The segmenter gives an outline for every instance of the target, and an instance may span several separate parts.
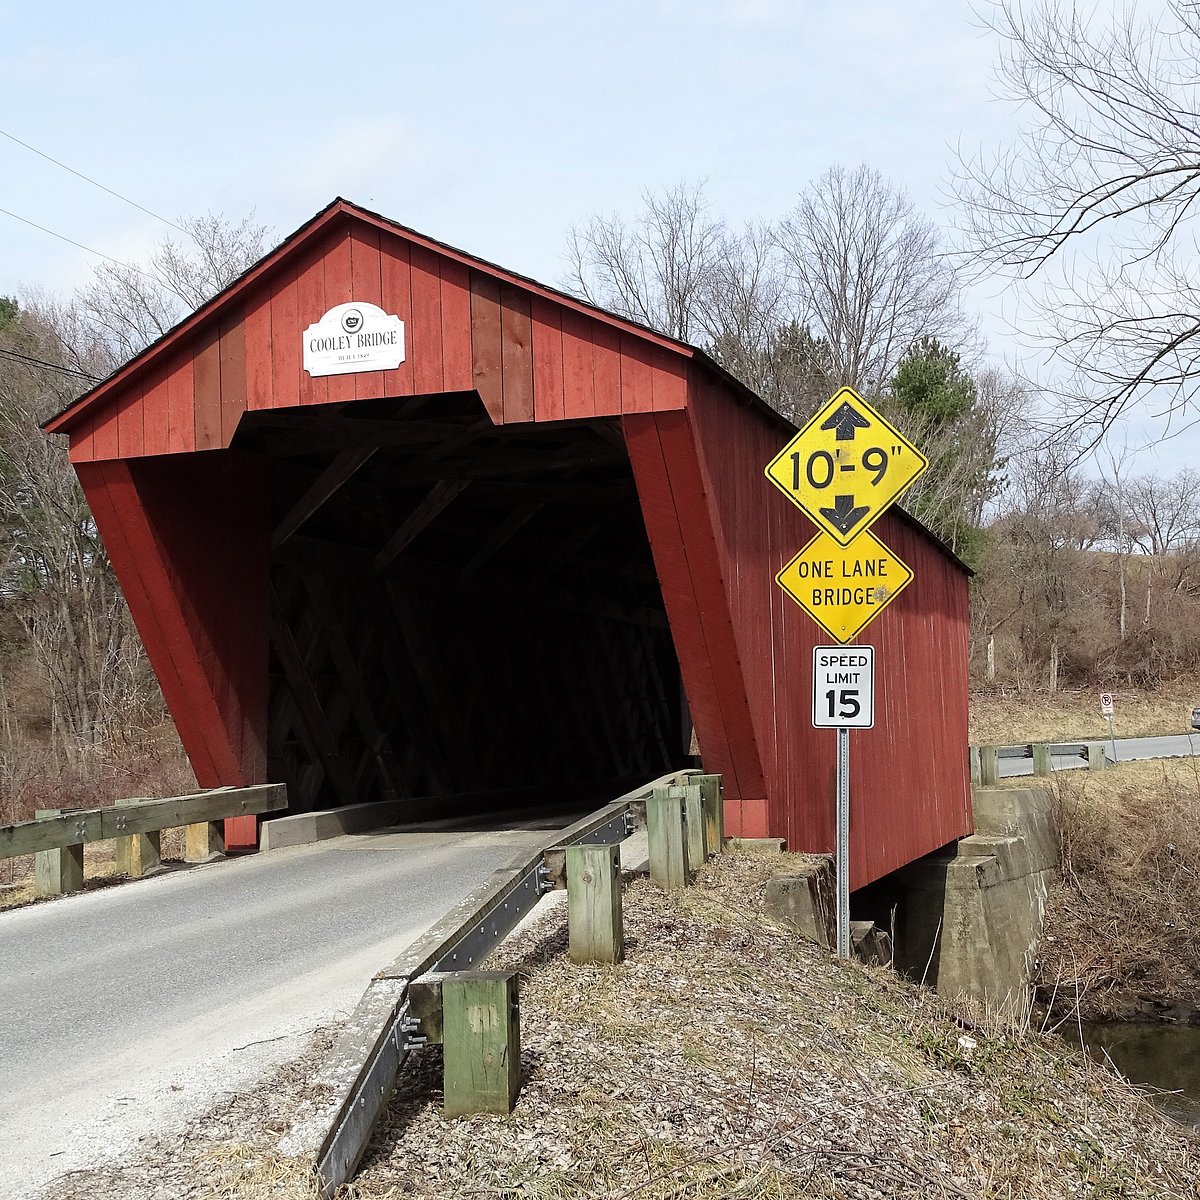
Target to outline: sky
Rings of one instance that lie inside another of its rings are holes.
[[[41,5],[0,0],[0,129],[161,216],[253,213],[281,239],[339,194],[452,245],[548,283],[563,280],[566,231],[592,213],[634,213],[644,190],[703,180],[713,212],[735,223],[784,214],[805,184],[835,164],[874,166],[939,226],[951,223],[953,199],[948,182],[956,148],[999,143],[1016,132],[1016,114],[994,95],[995,40],[964,0],[899,0],[830,4],[821,0],[645,0],[406,3],[215,0],[202,5],[55,3],[51,20]],[[0,136],[0,207],[103,254],[135,260],[174,230]],[[97,257],[0,212],[0,295],[29,287],[66,292],[86,279]],[[1004,295],[995,289],[970,293],[995,360],[1016,362],[1021,353],[1000,317]]]

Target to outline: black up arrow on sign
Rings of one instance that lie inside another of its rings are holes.
[[[853,441],[857,430],[870,428],[871,422],[847,402],[843,402],[819,427],[823,430],[835,430],[836,441]],[[843,499],[851,499],[846,497],[838,497],[838,503]]]

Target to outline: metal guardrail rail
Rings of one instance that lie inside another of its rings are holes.
[[[1088,758],[1088,743],[1046,743],[1050,757]],[[1019,744],[1017,745],[996,747],[997,757],[1004,759],[1031,759],[1035,756],[1033,744]]]
[[[351,1178],[411,1048],[423,1044],[418,1024],[409,1013],[408,984],[426,973],[464,970],[478,965],[529,914],[545,893],[565,886],[566,846],[619,842],[633,833],[636,815],[655,788],[681,783],[698,771],[679,771],[660,777],[632,791],[547,839],[550,845],[519,857],[467,896],[409,948],[374,978],[336,1043],[320,1079],[334,1089],[327,1129],[316,1152],[316,1168],[326,1197]]]

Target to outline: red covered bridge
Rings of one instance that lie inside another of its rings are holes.
[[[609,790],[687,764],[693,725],[705,769],[724,775],[729,833],[786,837],[793,849],[832,849],[834,736],[810,725],[811,649],[820,631],[776,586],[773,576],[815,531],[762,474],[793,429],[699,351],[337,200],[200,310],[46,425],[70,437],[70,453],[199,782],[205,787],[285,781],[293,812],[378,800],[441,796],[447,804]],[[874,528],[917,577],[869,630],[880,663],[876,728],[854,734],[852,857],[857,888],[971,830],[967,745],[967,571],[919,524],[894,507]],[[379,307],[404,343],[398,366],[360,371],[344,359],[327,375],[305,370],[305,351],[337,361],[341,333],[309,328],[351,301],[345,332]],[[253,825],[230,831],[232,841],[252,842]]]

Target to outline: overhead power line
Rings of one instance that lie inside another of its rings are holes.
[[[129,263],[125,262],[103,252],[96,250],[58,232],[4,208],[0,208],[0,214],[3,214],[96,256],[103,258],[119,266],[132,271],[154,281],[159,282],[154,276]]]
[[[79,377],[91,382],[99,382],[100,378],[82,370],[48,362],[37,358],[4,348],[0,348],[0,355],[26,364]]]
[[[0,128],[0,134],[37,155],[142,212],[166,224],[189,237],[193,237],[185,228],[123,195],[22,140]]]

